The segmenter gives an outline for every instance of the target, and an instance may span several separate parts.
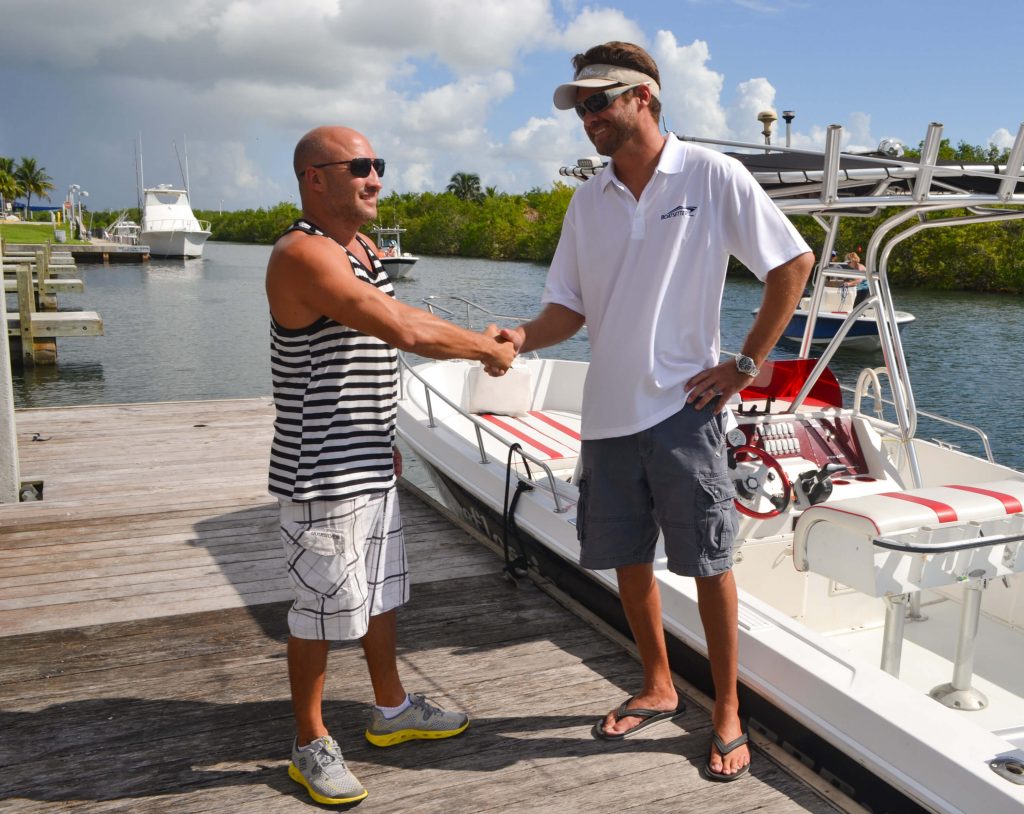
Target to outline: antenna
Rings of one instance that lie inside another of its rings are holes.
[[[185,149],[186,154],[185,167],[182,166],[182,159],[177,147],[176,142],[172,142],[179,166],[179,172],[181,175],[186,190],[186,194],[189,194],[187,171],[187,146]]]
[[[142,137],[140,131],[138,135],[138,139],[136,145],[136,165],[138,186],[137,193],[137,202],[140,218],[142,217],[143,205],[143,200],[142,200],[144,184],[142,150]]]
[[[190,185],[188,161],[187,140],[185,135],[183,133],[183,147],[185,163],[185,183],[187,195],[191,201]]]

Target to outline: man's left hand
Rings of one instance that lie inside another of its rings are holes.
[[[742,373],[737,369],[735,361],[731,358],[699,373],[686,382],[685,387],[690,391],[686,400],[688,404],[694,404],[697,409],[702,409],[713,401],[717,401],[714,407],[714,413],[720,413],[732,396],[753,382],[753,378]]]

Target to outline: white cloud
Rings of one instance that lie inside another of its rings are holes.
[[[638,24],[618,9],[585,7],[566,27],[564,32],[558,41],[559,45],[572,54],[580,53],[597,44],[610,41],[625,41],[646,47],[647,38]]]
[[[652,54],[658,64],[662,82],[662,112],[670,129],[680,133],[697,134],[708,137],[727,137],[730,133],[721,103],[721,93],[724,81],[723,75],[712,70],[707,65],[711,56],[707,42],[695,39],[690,45],[679,46],[673,32],[662,30],[657,32]]]
[[[998,128],[988,139],[988,143],[997,147],[998,149],[1003,150],[1011,148],[1014,142],[1014,137],[1007,128]]]
[[[763,142],[762,124],[757,117],[762,111],[775,110],[774,104],[776,92],[774,87],[764,78],[755,78],[740,83],[737,88],[737,98],[729,108],[727,118],[732,137],[739,140],[751,142]],[[780,135],[780,127],[785,126],[780,116],[772,128],[772,143],[779,143],[779,135],[784,139],[784,128]]]

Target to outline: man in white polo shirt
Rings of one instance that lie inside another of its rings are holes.
[[[583,460],[577,525],[584,568],[616,570],[621,599],[640,653],[644,675],[643,688],[594,726],[595,737],[617,741],[683,712],[669,668],[653,561],[659,531],[664,535],[669,571],[695,577],[715,691],[714,734],[703,776],[718,781],[735,780],[748,770],[750,757],[739,715],[737,688],[737,591],[731,568],[736,522],[733,488],[727,473],[721,411],[728,399],[752,381],[791,316],[814,262],[807,244],[738,161],[659,132],[659,74],[655,62],[643,49],[629,43],[609,42],[574,57],[575,79],[558,87],[553,98],[558,109],[575,109],[598,152],[612,159],[608,167],[574,193],[547,280],[541,313],[533,320],[502,333],[520,352],[545,347],[573,336],[586,322],[591,346],[591,361],[584,391],[582,424]],[[720,311],[728,259],[732,254],[766,284],[762,304],[738,357],[719,363]]]

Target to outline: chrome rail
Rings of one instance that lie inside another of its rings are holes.
[[[432,397],[435,396],[461,416],[471,422],[474,427],[481,464],[489,464],[490,460],[484,447],[483,432],[500,442],[506,449],[512,447],[507,441],[451,400],[430,383],[426,381],[407,359],[403,353],[399,351],[400,375],[404,393],[404,378],[401,374],[402,367],[419,381],[424,389],[428,418],[428,426],[433,429],[437,427],[433,412]],[[554,511],[558,514],[564,513],[568,508],[563,507],[557,487],[557,481],[551,469],[546,463],[520,448],[519,452],[525,460],[538,466],[545,473],[555,506]],[[530,482],[539,485],[535,480]]]
[[[473,323],[472,314],[477,311],[485,314],[493,320],[502,319],[525,321],[531,318],[526,316],[498,313],[459,295],[447,295],[447,299],[462,303],[466,306],[466,325],[471,327]],[[455,312],[436,303],[437,295],[431,295],[422,299],[432,313],[435,308],[453,317],[457,316]]]

